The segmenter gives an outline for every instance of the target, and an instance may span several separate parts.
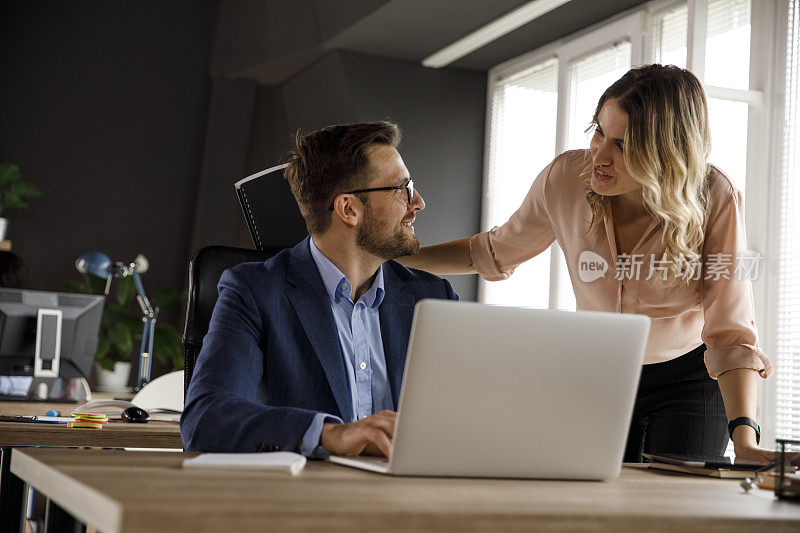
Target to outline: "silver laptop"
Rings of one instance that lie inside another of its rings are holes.
[[[649,330],[649,319],[642,315],[589,312],[569,312],[503,307],[442,300],[424,300],[417,304],[411,332],[391,460],[385,458],[330,456],[331,462],[394,475],[488,477],[594,480],[611,480],[619,474]]]

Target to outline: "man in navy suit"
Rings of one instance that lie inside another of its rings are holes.
[[[309,231],[309,238],[263,263],[246,263],[225,271],[218,284],[219,296],[188,391],[180,428],[186,450],[213,451],[294,451],[316,458],[329,453],[345,455],[390,455],[396,415],[414,306],[422,298],[458,299],[448,282],[428,273],[404,267],[392,259],[420,251],[413,225],[417,212],[425,207],[396,148],[401,138],[398,127],[386,121],[329,127],[297,138],[285,173]]]

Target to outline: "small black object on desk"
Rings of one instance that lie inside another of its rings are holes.
[[[121,414],[121,418],[124,422],[135,423],[147,423],[150,417],[147,411],[136,406],[132,406],[124,410]]]
[[[791,463],[791,459],[794,454],[787,450],[787,446],[796,451],[800,445],[800,440],[777,438],[776,443],[777,449],[776,460],[777,481],[775,487],[775,494],[778,499],[800,501],[800,482],[793,472]]]

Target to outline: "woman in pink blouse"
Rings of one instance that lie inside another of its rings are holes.
[[[402,259],[403,264],[442,275],[476,273],[491,281],[507,279],[518,265],[547,249],[556,239],[564,253],[579,310],[645,314],[651,318],[651,329],[624,461],[642,461],[641,452],[722,456],[731,435],[738,460],[767,462],[775,453],[759,447],[760,431],[755,420],[757,381],[772,374],[772,363],[758,345],[750,280],[759,267],[757,258],[746,255],[743,195],[728,178],[707,162],[711,145],[705,96],[698,79],[688,71],[672,66],[650,65],[631,70],[604,92],[593,116],[594,131],[589,150],[568,151],[560,155],[538,175],[519,209],[501,226],[468,238],[424,248],[420,254]]]

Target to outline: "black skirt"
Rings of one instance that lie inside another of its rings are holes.
[[[723,400],[717,381],[710,377],[705,366],[703,356],[707,346],[703,344],[690,352],[667,362],[643,365],[623,462],[643,462],[642,453],[662,453],[710,456],[723,455],[729,440],[726,415]]]

